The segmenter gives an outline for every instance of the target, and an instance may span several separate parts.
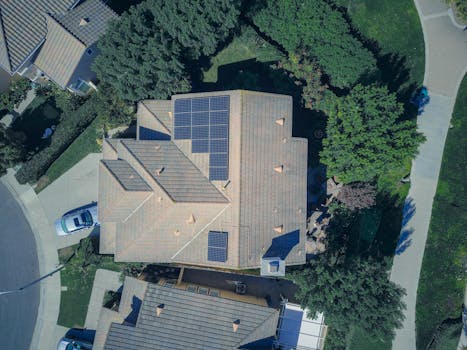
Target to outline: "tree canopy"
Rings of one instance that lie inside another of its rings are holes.
[[[12,166],[22,158],[24,154],[24,150],[21,141],[21,135],[13,135],[0,124],[0,175],[4,174],[8,168]]]
[[[310,56],[314,56],[329,77],[332,85],[341,88],[352,86],[359,78],[376,70],[376,61],[372,54],[352,35],[348,24],[340,12],[332,8],[326,1],[320,0],[267,0],[265,7],[252,15],[253,21],[260,30],[278,43],[290,53],[305,50],[309,52]]]
[[[322,163],[327,164],[329,175],[336,175],[343,183],[358,182],[367,182],[377,178],[389,170],[400,167],[407,158],[411,158],[416,155],[419,144],[424,140],[424,136],[417,132],[415,121],[402,120],[403,109],[402,104],[398,103],[395,94],[391,94],[386,87],[379,87],[374,85],[366,86],[357,85],[348,95],[340,98],[335,98],[328,112],[328,121],[326,130],[327,136],[323,141],[323,150],[320,154]]]
[[[175,92],[188,91],[190,86],[186,65],[190,60],[198,59],[201,55],[208,55],[214,52],[219,42],[225,39],[232,28],[236,26],[239,13],[239,1],[200,0],[194,1],[183,0],[174,2],[159,0],[146,0],[122,15],[119,20],[111,23],[99,42],[100,54],[95,61],[94,68],[99,79],[110,84],[123,99],[133,101],[146,98],[166,98]]]

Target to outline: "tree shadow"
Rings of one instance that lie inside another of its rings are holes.
[[[412,239],[410,238],[414,231],[414,230],[415,229],[411,228],[409,229],[405,229],[401,232],[400,237],[395,250],[395,254],[398,255],[402,254],[411,244],[412,243]]]
[[[405,201],[404,204],[402,212],[402,220],[401,227],[405,227],[415,214],[416,210],[415,204],[413,198],[408,197]]]

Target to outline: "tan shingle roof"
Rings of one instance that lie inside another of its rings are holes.
[[[118,180],[125,190],[130,191],[152,191],[151,188],[137,172],[124,160],[102,160],[102,162],[114,176]]]
[[[140,102],[158,119],[169,132],[172,132],[173,121],[169,114],[172,113],[172,101],[168,100],[144,100]]]
[[[174,201],[181,202],[226,202],[228,201],[185,155],[170,141],[148,141],[122,140],[121,142],[128,150],[139,162],[152,177]]]

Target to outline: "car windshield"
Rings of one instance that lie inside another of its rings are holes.
[[[75,350],[75,348],[72,343],[71,343],[67,344],[67,345],[65,350]]]
[[[85,212],[81,213],[81,219],[87,227],[93,224],[92,216],[91,216],[90,212],[86,210]]]
[[[62,230],[66,233],[68,233],[69,232],[66,226],[66,223],[64,218],[61,219],[61,224]]]

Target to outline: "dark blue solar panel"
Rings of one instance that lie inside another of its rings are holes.
[[[192,139],[208,139],[209,137],[209,126],[193,126],[192,129]]]
[[[210,153],[210,159],[209,163],[211,167],[227,167],[228,165],[228,154],[226,153]]]
[[[206,98],[193,98],[192,101],[192,111],[194,112],[205,111],[209,111],[209,97],[204,97]]]
[[[191,128],[189,127],[175,127],[174,130],[174,139],[191,139]]]
[[[177,99],[176,101],[175,99],[174,111],[175,115],[176,113],[187,112],[191,112],[191,99]]]
[[[211,111],[218,110],[229,110],[229,96],[212,96],[214,97],[210,97],[210,109]]]
[[[210,128],[210,138],[213,139],[227,139],[229,135],[228,134],[228,125],[211,125]]]
[[[209,152],[212,153],[227,153],[228,151],[228,140],[226,139],[222,139],[224,140],[210,140],[210,145]]]
[[[209,231],[208,236],[208,260],[211,261],[224,262],[227,260],[228,232],[213,231]]]
[[[192,125],[209,125],[209,112],[199,112],[195,113],[192,113],[192,117],[191,119],[192,121]]]
[[[209,141],[206,139],[201,139],[199,140],[192,140],[192,148],[191,152],[194,153],[205,153],[209,152]]]
[[[226,167],[210,167],[209,170],[209,180],[214,181],[223,181],[228,179],[228,168]]]
[[[174,125],[175,127],[180,126],[191,126],[191,114],[189,113],[181,113],[179,114],[175,114],[174,119]]]
[[[210,124],[213,125],[225,124],[229,124],[229,112],[227,111],[212,111],[210,114]]]

